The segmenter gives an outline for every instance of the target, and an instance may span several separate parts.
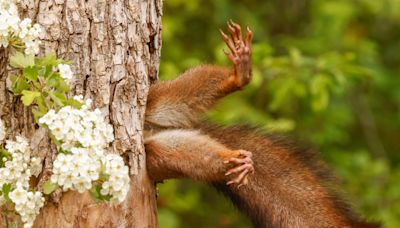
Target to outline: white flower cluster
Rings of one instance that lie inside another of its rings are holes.
[[[22,20],[20,24],[20,31],[18,36],[25,45],[25,53],[28,54],[37,54],[39,51],[39,46],[41,42],[40,43],[39,37],[42,31],[40,25],[35,23],[32,27],[32,23],[31,19],[27,18],[23,20]]]
[[[29,180],[32,175],[38,175],[41,171],[42,167],[41,160],[35,157],[31,157],[30,149],[26,139],[20,136],[16,136],[16,141],[7,140],[6,145],[6,149],[10,154],[11,158],[3,157],[4,167],[0,168],[0,186],[3,186],[5,184],[11,184],[11,186],[16,186],[19,184],[26,188],[29,188]]]
[[[102,160],[103,168],[102,173],[108,176],[108,181],[103,182],[101,191],[99,192],[103,195],[110,195],[113,197],[109,200],[113,203],[118,203],[122,202],[125,198],[129,190],[129,181],[130,183],[129,174],[129,170],[127,166],[125,166],[124,162],[121,156],[114,154],[107,154]]]
[[[0,167],[0,188],[7,184],[11,186],[12,191],[8,194],[10,199],[15,205],[15,210],[21,217],[21,219],[24,223],[24,227],[31,227],[40,210],[44,204],[44,199],[40,192],[29,191],[29,180],[32,175],[38,175],[41,171],[42,167],[40,159],[31,156],[31,152],[28,143],[24,137],[17,136],[15,141],[8,140],[6,143],[7,152],[11,155],[8,157],[3,157],[3,161],[4,167]],[[0,198],[0,205],[6,202],[3,195]]]
[[[10,40],[14,40],[19,39],[25,46],[25,54],[37,54],[39,51],[39,44],[40,46],[39,36],[42,31],[39,25],[37,24],[32,25],[32,20],[27,18],[23,20],[21,20],[18,15],[18,11],[16,3],[20,1],[4,0],[0,0],[0,46],[8,47]]]
[[[123,160],[119,155],[111,154],[105,154],[103,150],[90,151],[85,148],[71,148],[71,154],[59,154],[57,157],[53,167],[53,174],[51,177],[51,182],[63,187],[63,191],[71,190],[75,190],[81,193],[85,191],[89,190],[93,187],[93,183],[99,181],[103,181],[100,192],[103,196],[111,196],[110,203],[120,203],[125,199],[129,189],[129,171]],[[101,180],[102,176],[105,180]]]
[[[72,190],[76,190],[81,193],[92,188],[92,182],[99,180],[99,173],[101,168],[101,164],[99,160],[94,157],[88,155],[92,154],[85,148],[72,148],[71,150],[72,154],[59,154],[56,159],[53,165],[53,174],[51,177],[51,182],[55,183],[63,187],[63,191]]]
[[[91,149],[104,148],[114,139],[112,126],[104,121],[103,117],[99,109],[95,109],[94,111],[90,111],[88,108],[92,102],[89,98],[81,108],[82,109],[76,109],[70,106],[66,106],[60,109],[57,113],[53,110],[51,110],[38,120],[40,124],[45,124],[50,130],[57,140],[62,141],[61,149],[69,151],[74,147],[82,147]]]
[[[2,120],[0,118],[0,143],[5,139],[6,133],[4,124]]]
[[[89,98],[79,110],[70,106],[66,106],[62,108],[57,112],[51,110],[38,120],[40,124],[44,124],[49,128],[55,139],[61,143],[61,147],[64,153],[60,153],[55,160],[53,167],[53,174],[51,177],[51,182],[62,187],[64,191],[71,190],[82,192],[89,190],[93,187],[93,183],[102,184],[101,194],[104,196],[111,196],[110,201],[114,203],[122,202],[125,198],[129,189],[129,178],[128,167],[124,164],[123,160],[120,156],[112,154],[106,154],[105,150],[114,139],[112,126],[105,122],[99,109],[92,111],[88,110],[92,102]],[[83,102],[82,96],[77,96],[73,98],[79,102]]]
[[[36,217],[40,212],[40,210],[44,205],[45,200],[41,192],[35,191],[37,192],[28,191],[19,184],[13,191],[9,193],[9,197],[15,205],[15,209],[17,213],[21,216],[21,219],[24,224],[24,228],[31,228]]]
[[[58,64],[58,66],[57,66],[59,70],[60,74],[60,75],[67,83],[70,82],[73,77],[73,73],[69,65],[67,64]]]

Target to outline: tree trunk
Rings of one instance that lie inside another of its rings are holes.
[[[153,184],[147,177],[145,166],[145,157],[142,133],[147,92],[151,82],[157,79],[161,44],[161,26],[162,0],[32,0],[22,0],[20,10],[22,17],[28,17],[41,25],[46,34],[42,37],[41,54],[55,49],[58,56],[72,62],[72,68],[75,74],[75,79],[72,83],[72,94],[82,94],[86,98],[92,98],[96,107],[100,109],[114,126],[115,140],[110,150],[123,154],[129,164],[131,172],[131,188],[127,201],[117,206],[109,206],[105,204],[96,204],[87,193],[68,192],[59,197],[55,194],[47,200],[44,208],[36,219],[34,227],[66,228],[73,227],[157,227],[155,192]],[[7,77],[10,73],[7,67],[7,50],[0,50],[0,117],[4,120],[9,138],[21,134],[30,140],[33,154],[44,159],[44,170],[37,180],[39,186],[49,177],[52,163],[56,152],[49,139],[46,130],[35,125],[32,113],[7,89],[8,83]],[[0,228],[13,223],[12,218],[4,216],[0,218]]]

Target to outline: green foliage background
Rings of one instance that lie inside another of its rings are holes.
[[[243,25],[249,25],[255,32],[253,51],[254,79],[246,89],[224,99],[208,116],[211,120],[221,124],[245,123],[258,126],[266,130],[286,132],[296,138],[309,142],[321,151],[323,157],[332,168],[347,196],[366,217],[383,222],[385,227],[400,227],[400,42],[400,0],[274,0],[267,1],[245,0],[203,0],[199,1],[177,0],[166,0],[164,4],[161,79],[172,79],[186,69],[204,63],[230,65],[222,53],[224,46],[217,29],[226,27],[226,21],[231,18]],[[189,181],[170,181],[159,186],[159,220],[161,228],[190,227],[251,227],[249,222],[235,211],[228,201],[207,186]]]

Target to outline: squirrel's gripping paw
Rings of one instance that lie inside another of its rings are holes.
[[[230,176],[230,175],[234,176],[231,180],[227,182],[227,185],[237,184],[238,188],[248,183],[248,176],[254,172],[253,162],[251,158],[252,157],[252,153],[248,151],[242,150],[238,150],[238,156],[224,161],[224,163],[234,165],[234,167],[228,170],[225,174],[226,176]]]
[[[240,26],[232,21],[228,22],[228,23],[228,30],[230,35],[230,39],[221,29],[220,31],[223,39],[226,44],[230,50],[229,52],[224,51],[225,54],[232,63],[233,63],[235,72],[235,79],[237,86],[241,88],[249,83],[251,79],[252,74],[251,69],[251,53],[252,55],[251,46],[251,42],[253,35],[253,33],[248,27],[244,38]]]

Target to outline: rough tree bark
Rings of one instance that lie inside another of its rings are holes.
[[[41,24],[44,31],[41,54],[55,49],[57,56],[74,62],[72,68],[76,76],[71,94],[82,94],[86,98],[92,98],[95,106],[99,108],[114,126],[115,140],[110,150],[124,155],[131,168],[131,190],[127,199],[123,204],[114,207],[103,204],[99,205],[93,202],[88,194],[81,194],[74,192],[65,193],[60,197],[53,197],[46,204],[37,218],[34,227],[156,227],[156,208],[154,187],[146,173],[142,132],[147,91],[151,82],[157,79],[161,44],[161,26],[162,0],[22,0],[20,10],[22,17],[32,18],[34,22]],[[7,51],[2,49],[0,53],[0,116],[5,122],[9,138],[21,133],[30,140],[34,154],[44,159],[44,171],[38,179],[38,185],[48,178],[55,152],[45,130],[34,124],[33,117],[29,109],[23,107],[19,99],[14,97],[7,88],[8,84]],[[12,222],[10,217],[2,216],[0,220],[0,227],[4,227]]]

